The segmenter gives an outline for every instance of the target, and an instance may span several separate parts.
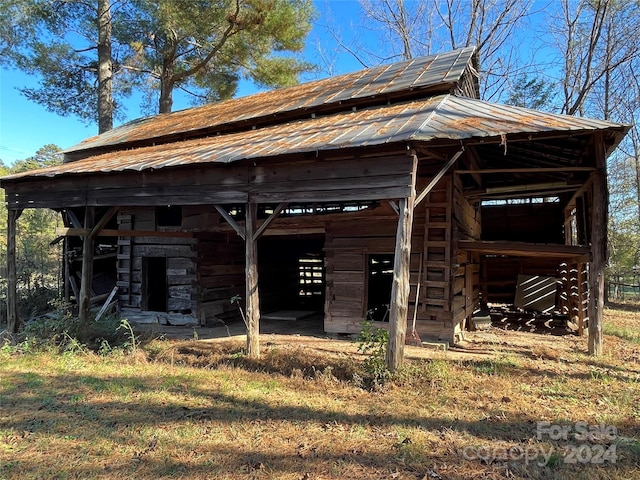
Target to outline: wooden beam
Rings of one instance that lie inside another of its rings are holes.
[[[400,199],[399,204],[400,214],[398,220],[394,257],[394,268],[390,308],[389,342],[387,352],[387,368],[394,373],[402,364],[404,359],[404,349],[406,337],[407,317],[410,288],[410,266],[411,244],[414,206],[416,202],[415,187],[417,172],[417,158],[414,154],[411,189],[410,197]]]
[[[103,216],[98,223],[94,226],[89,235],[91,238],[95,238],[101,231],[104,227],[118,211],[120,207],[111,207]]]
[[[253,241],[257,241],[272,221],[276,219],[282,211],[289,204],[286,202],[281,202],[276,208],[273,212],[262,224],[257,230],[254,235]]]
[[[482,199],[498,200],[501,199],[511,199],[555,196],[564,193],[575,192],[575,187],[567,186],[564,188],[553,189],[551,186],[548,190],[543,189],[539,190],[515,189],[510,192],[501,193],[478,191],[468,192],[464,194],[465,198],[470,201],[476,202]]]
[[[492,168],[484,169],[480,168],[476,169],[458,170],[453,171],[456,174],[469,174],[473,175],[482,174],[509,173],[556,173],[579,172],[591,172],[596,169],[593,167],[524,167],[522,168]]]
[[[74,212],[70,209],[66,209],[65,212],[67,216],[68,219],[75,228],[82,228],[82,224],[79,220]]]
[[[565,211],[569,207],[574,205],[577,198],[583,195],[592,184],[596,174],[593,172],[589,177],[577,191],[573,194],[571,198],[567,203],[565,207]]]
[[[604,142],[601,131],[594,136],[595,162],[598,169],[594,178],[592,186],[591,218],[590,227],[590,240],[592,251],[592,260],[589,271],[589,290],[588,353],[594,356],[601,356],[603,346],[603,333],[602,329],[604,302],[604,273],[607,256],[607,234],[608,198],[606,168],[606,156]]]
[[[398,205],[394,200],[390,199],[387,200],[388,203],[397,215],[400,215],[400,211]]]
[[[221,205],[214,205],[214,206],[218,212],[236,232],[243,240],[246,240],[245,236],[245,232]]]
[[[247,355],[251,358],[256,358],[260,357],[259,328],[260,310],[259,301],[258,278],[258,263],[257,242],[255,239],[255,229],[257,221],[257,204],[249,201],[246,205],[245,223],[246,227],[245,247],[246,297],[247,350]]]
[[[7,225],[7,318],[8,324],[7,329],[10,334],[17,333],[19,326],[17,287],[16,258],[16,239],[17,221],[23,210],[8,210]]]
[[[129,230],[103,229],[94,236],[99,237],[116,237],[120,236],[127,237],[158,237],[181,238],[188,238],[193,237],[193,232],[177,231],[163,231]],[[85,236],[90,235],[93,230],[80,228],[55,228],[55,235],[70,236]]]
[[[554,258],[567,260],[572,259],[576,261],[589,261],[591,253],[590,247],[559,244],[540,244],[521,242],[497,241],[487,241],[457,240],[457,246],[459,250],[484,254],[521,256],[526,257],[535,257]]]
[[[90,325],[90,307],[92,280],[93,274],[94,240],[89,234],[84,238],[82,254],[82,267],[80,292],[78,301],[79,317],[79,331],[80,339],[84,341],[87,339]],[[86,207],[85,211],[84,228],[90,230],[93,228],[95,217],[95,211],[94,207]]]
[[[464,147],[454,155],[442,168],[424,189],[420,193],[415,199],[414,206],[419,205],[422,200],[426,197],[444,175],[454,164],[462,154],[465,150],[464,151]]]

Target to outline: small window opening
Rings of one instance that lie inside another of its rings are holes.
[[[182,225],[182,207],[179,205],[170,205],[168,206],[162,206],[156,207],[156,223],[158,227],[178,227]]]
[[[390,304],[393,279],[394,254],[377,254],[368,256],[367,307],[367,320],[389,322],[389,308]]]

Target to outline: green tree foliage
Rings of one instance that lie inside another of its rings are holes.
[[[260,86],[275,87],[296,83],[299,74],[310,69],[310,65],[296,58],[311,27],[314,11],[311,0],[134,0],[86,2],[79,0],[4,0],[0,7],[0,64],[17,68],[38,78],[39,85],[19,90],[28,98],[63,116],[74,115],[88,123],[99,122],[103,132],[103,116],[123,115],[123,100],[131,95],[134,88],[140,89],[146,98],[159,98],[158,111],[171,111],[173,90],[179,88],[193,97],[194,104],[232,97],[241,78],[251,79]],[[109,52],[110,58],[105,63],[104,52]]]
[[[20,312],[21,318],[28,318],[50,308],[49,302],[57,297],[60,278],[60,263],[61,255],[60,244],[50,245],[55,235],[55,229],[60,223],[59,213],[48,209],[26,209],[17,221],[16,258]],[[15,162],[13,166],[7,166],[0,162],[0,176],[56,165],[62,162],[61,150],[55,145],[45,145],[32,157]],[[0,264],[6,265],[7,238],[6,222],[2,221],[3,230],[0,234]],[[2,197],[0,207],[0,217],[7,219],[7,211],[4,199],[4,190],[0,190]],[[5,314],[6,309],[2,308],[0,311]]]
[[[314,11],[310,0],[133,0],[115,14],[113,36],[123,48],[122,66],[137,87],[159,98],[158,112],[169,112],[172,108],[174,90],[179,89],[192,96],[195,104],[229,98],[235,94],[240,78],[247,78],[264,87],[282,87],[297,83],[298,75],[312,67],[290,54],[303,50],[305,37],[310,30]]]
[[[541,78],[535,78],[525,73],[517,78],[510,90],[506,103],[512,105],[520,107],[550,111],[554,111],[554,90],[555,86]]]

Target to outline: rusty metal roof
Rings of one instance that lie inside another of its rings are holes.
[[[352,100],[377,97],[385,98],[389,95],[442,86],[442,91],[435,93],[447,93],[463,76],[471,61],[476,47],[469,47],[449,52],[376,67],[357,72],[302,84],[290,87],[174,112],[136,120],[97,136],[86,139],[79,144],[66,150],[66,153],[146,141],[150,144],[155,139],[204,130],[213,131],[218,127],[228,131],[231,124],[250,124],[259,119],[275,122],[277,117],[299,111],[308,116],[316,109],[330,105],[341,105]]]
[[[598,130],[611,130],[620,140],[629,127],[609,122],[556,114],[498,104],[447,94],[424,100],[312,118],[245,131],[181,141],[174,143],[106,153],[62,165],[3,177],[3,182],[26,177],[55,177],[63,175],[119,172],[129,170],[138,171],[208,163],[229,163],[246,159],[268,158],[287,154],[357,148],[403,142],[428,142],[437,140],[465,141],[475,139],[523,134],[591,132]]]

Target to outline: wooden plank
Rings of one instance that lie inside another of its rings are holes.
[[[472,252],[476,252],[488,254],[496,254],[520,256],[555,258],[559,259],[578,258],[584,259],[590,257],[590,251],[589,247],[555,244],[540,244],[520,242],[478,241],[457,240],[457,245],[459,249]]]
[[[521,168],[503,168],[481,169],[483,168],[463,170],[462,169],[453,171],[456,174],[476,174],[515,173],[549,173],[582,172],[589,172],[596,169],[593,167],[523,167]]]
[[[254,241],[257,241],[269,225],[279,216],[282,211],[289,204],[286,202],[281,202],[276,208],[273,212],[260,226],[255,233]]]
[[[104,227],[118,211],[118,207],[111,207],[103,216],[98,223],[94,226],[89,235],[93,238],[97,236]]]
[[[99,321],[111,302],[118,291],[118,286],[116,285],[112,290],[105,302],[96,316],[95,321]]]
[[[244,241],[245,239],[245,229],[239,226],[237,222],[229,214],[221,205],[213,205],[223,219],[224,218],[225,220]]]
[[[462,154],[464,152],[464,148],[463,148],[455,154],[453,156],[440,170],[429,183],[420,193],[415,200],[415,205],[419,205],[437,184],[444,175],[455,163]]]
[[[165,231],[143,230],[129,230],[103,229],[94,235],[94,237],[148,237],[171,238],[193,238],[193,232],[177,231]],[[57,227],[55,230],[55,234],[61,236],[85,236],[91,233],[91,230],[80,228],[65,228]]]

